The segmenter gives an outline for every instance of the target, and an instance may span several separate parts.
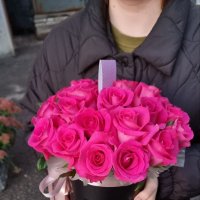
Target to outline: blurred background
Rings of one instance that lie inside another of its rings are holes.
[[[43,40],[51,29],[54,26],[84,7],[87,1],[85,0],[8,0],[0,0],[0,97],[4,97],[12,100],[18,102],[22,99],[26,89],[30,71],[34,61],[41,47]],[[36,165],[37,157],[33,151],[27,145],[27,134],[19,130],[15,144],[11,151],[11,153],[13,160],[20,169],[21,167],[21,172],[17,174],[10,171],[6,185],[6,189],[2,192],[0,192],[0,200],[40,200],[44,199],[38,190],[38,185],[45,175],[45,172],[38,172],[35,167]],[[200,5],[200,0],[194,0],[192,1]],[[0,185],[4,183],[1,182],[1,167],[0,170]],[[195,200],[200,200],[198,196]]]
[[[0,96],[18,102],[22,99],[26,90],[30,72],[35,59],[41,48],[43,40],[51,29],[56,25],[76,12],[85,6],[86,2],[85,0],[10,0],[0,0]],[[28,134],[23,131],[18,131],[15,144],[11,149],[10,155],[15,164],[21,169],[21,173],[15,173],[10,168],[8,175],[8,177],[5,189],[0,194],[0,200],[41,200],[46,199],[39,193],[38,186],[42,179],[46,176],[46,172],[38,172],[36,168],[36,164],[38,157],[32,149],[27,146],[27,140]],[[5,184],[5,174],[0,162],[0,192]],[[21,116],[17,118],[24,118],[27,116]]]

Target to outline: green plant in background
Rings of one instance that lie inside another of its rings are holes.
[[[17,120],[14,118],[15,114],[20,112],[21,110],[15,103],[3,98],[0,98],[0,166],[7,166],[7,169],[10,165],[12,167],[14,172],[17,173],[21,172],[20,171],[20,169],[13,163],[9,153],[10,148],[14,145],[14,143],[16,135],[16,129],[22,128],[22,124]],[[4,173],[0,171],[0,179],[1,177],[1,173]]]

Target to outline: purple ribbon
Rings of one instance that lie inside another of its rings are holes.
[[[114,60],[100,60],[99,65],[98,83],[98,87],[99,93],[102,89],[106,88],[111,87],[114,81],[116,81],[117,75],[116,65],[116,61]]]

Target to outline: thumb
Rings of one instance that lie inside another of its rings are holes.
[[[157,178],[148,178],[145,186],[144,190],[139,193],[134,199],[135,200],[145,200],[150,199],[155,200],[156,195],[158,186],[158,182]]]

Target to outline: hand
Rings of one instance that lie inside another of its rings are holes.
[[[144,190],[139,193],[134,199],[135,200],[155,200],[156,198],[157,191],[158,187],[158,178],[156,177],[151,177],[151,176],[147,178],[146,184]]]

